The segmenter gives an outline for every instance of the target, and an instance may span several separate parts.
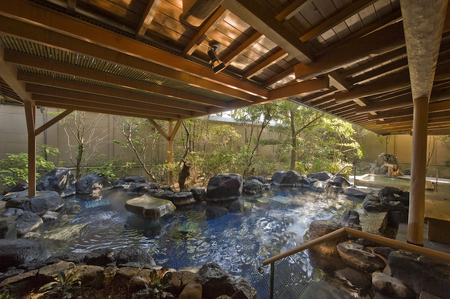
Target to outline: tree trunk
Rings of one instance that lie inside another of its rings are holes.
[[[186,188],[185,183],[186,179],[190,176],[190,172],[191,162],[183,160],[183,167],[179,174],[178,182],[179,184],[180,191]]]
[[[291,150],[291,154],[290,169],[293,170],[295,169],[296,156],[297,148],[297,136],[295,128],[295,122],[294,124],[295,119],[293,111],[290,111],[290,116],[291,136],[291,146],[292,146]]]

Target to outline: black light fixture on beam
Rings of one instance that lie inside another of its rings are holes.
[[[217,54],[220,50],[221,48],[221,44],[217,42],[211,42],[209,45],[209,50],[207,51],[208,57],[209,55],[210,60],[209,62],[211,67],[215,74],[216,74],[226,68],[226,65],[218,58]]]

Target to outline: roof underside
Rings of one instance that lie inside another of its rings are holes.
[[[40,106],[167,120],[185,119],[283,99],[288,99],[360,125],[379,134],[410,133],[412,128],[413,105],[402,18],[399,0],[212,0],[208,1],[166,0],[15,0],[12,6],[10,0],[0,0],[0,98],[21,104],[28,101]],[[444,28],[429,107],[428,134],[450,134],[450,22],[446,21]],[[220,43],[219,59],[227,67],[217,73],[212,72],[208,51],[212,42]],[[205,17],[191,21],[190,14],[195,15],[195,3],[212,12]],[[194,2],[193,8],[186,7],[188,2]]]

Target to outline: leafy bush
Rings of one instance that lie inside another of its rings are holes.
[[[172,273],[168,271],[168,267],[166,266],[161,269],[157,271],[153,269],[150,274],[150,279],[149,283],[145,283],[145,289],[142,290],[136,293],[141,298],[155,299],[158,298],[173,298],[172,294],[164,291],[174,285],[170,281],[172,277]]]
[[[0,179],[5,185],[10,186],[17,184],[19,182],[28,182],[28,153],[21,153],[19,154],[7,154],[8,158],[0,160]],[[54,168],[55,166],[53,162],[45,160],[44,156],[36,155],[36,179],[42,174]],[[48,154],[56,156],[59,152],[58,149],[45,146],[44,148],[48,153]]]
[[[77,274],[78,273],[72,273],[66,276],[63,272],[59,272],[57,277],[55,281],[46,284],[39,289],[37,293],[45,293],[49,294],[52,298],[73,298],[75,290],[81,288],[81,281]]]
[[[0,291],[0,299],[13,299],[15,298],[11,295],[10,294],[10,290],[11,286],[9,285],[7,285],[3,287]]]
[[[114,157],[111,159],[106,159],[102,156],[97,159],[97,165],[89,169],[89,173],[97,173],[101,175],[106,176],[110,179],[113,180],[126,176],[135,164],[135,162],[127,162],[122,160],[118,157]]]

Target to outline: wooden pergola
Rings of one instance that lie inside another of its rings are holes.
[[[450,134],[450,18],[446,19],[448,9],[446,0],[155,0],[0,0],[0,89],[7,101],[24,105],[27,123],[30,177],[29,196],[35,195],[35,164],[36,136],[74,110],[138,117],[169,122],[169,131],[165,132],[157,126],[169,143],[169,149],[182,120],[283,99],[287,99],[362,126],[378,134],[413,134],[412,184],[408,242],[422,245],[426,149],[426,135]],[[38,129],[35,125],[36,106],[64,109],[62,113]]]

